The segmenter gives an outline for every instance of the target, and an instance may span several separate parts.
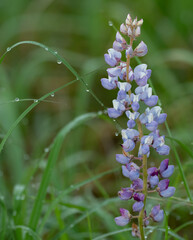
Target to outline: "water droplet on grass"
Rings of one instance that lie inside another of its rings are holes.
[[[46,46],[45,50],[48,51],[48,48]]]
[[[44,151],[46,153],[50,152],[49,151],[49,148],[45,148]]]
[[[120,134],[117,132],[116,131],[115,136],[118,136]]]
[[[86,89],[86,92],[89,92],[89,89]]]
[[[57,54],[59,52],[55,51],[54,54]]]
[[[57,60],[57,64],[61,64],[63,62],[61,60]]]
[[[113,26],[113,22],[111,21],[109,21],[108,24],[109,26]]]
[[[19,102],[20,99],[19,98],[15,98],[15,102]]]
[[[7,49],[7,52],[11,50],[11,48],[9,46]]]
[[[39,101],[36,99],[34,99],[34,102],[37,103]]]
[[[103,113],[104,112],[100,111],[99,110],[98,115],[102,115]]]
[[[53,92],[50,96],[53,97],[55,96]]]

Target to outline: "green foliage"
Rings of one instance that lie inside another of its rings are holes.
[[[103,54],[110,47],[116,33],[107,23],[112,20],[115,26],[119,26],[124,20],[128,12],[144,19],[142,37],[149,49],[149,53],[142,61],[147,62],[152,69],[152,83],[161,101],[160,103],[168,115],[166,128],[162,129],[168,141],[172,141],[171,162],[176,165],[175,173],[171,180],[177,189],[175,196],[169,200],[161,199],[154,195],[148,198],[148,208],[159,201],[164,208],[167,217],[162,224],[146,228],[147,239],[192,239],[193,189],[192,160],[193,156],[192,101],[193,91],[192,74],[193,54],[191,49],[193,24],[192,15],[193,2],[189,0],[154,1],[102,0],[45,1],[3,0],[0,4],[0,52],[1,56],[0,63],[0,165],[0,240],[41,239],[69,240],[78,239],[108,239],[117,240],[132,239],[131,228],[120,229],[114,222],[114,217],[118,215],[118,207],[128,207],[128,203],[115,198],[120,187],[128,187],[128,181],[122,177],[119,164],[115,162],[115,153],[119,153],[120,136],[117,137],[123,122],[113,122],[102,111],[111,105],[111,100],[114,96],[113,92],[108,93],[100,86],[100,78],[106,76]],[[155,159],[149,162],[149,166],[157,165],[162,159]]]

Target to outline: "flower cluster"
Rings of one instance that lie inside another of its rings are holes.
[[[170,150],[169,146],[165,144],[165,137],[160,135],[158,128],[159,125],[165,122],[167,114],[162,112],[161,107],[157,106],[158,96],[152,94],[152,89],[147,82],[151,75],[151,70],[147,68],[147,64],[140,64],[133,69],[130,67],[130,61],[134,56],[141,57],[147,53],[147,46],[142,40],[134,50],[132,46],[134,41],[140,34],[143,20],[137,21],[137,17],[132,21],[131,16],[128,14],[125,24],[120,25],[120,32],[117,32],[116,39],[113,44],[113,48],[109,49],[107,54],[104,55],[106,63],[112,67],[107,68],[108,78],[102,78],[101,81],[103,87],[109,90],[118,88],[117,98],[112,101],[113,107],[108,109],[108,114],[110,118],[117,118],[124,114],[128,117],[127,128],[121,131],[123,143],[121,144],[122,148],[122,154],[117,154],[116,159],[122,166],[122,171],[123,175],[132,181],[130,187],[123,188],[118,193],[120,199],[125,200],[133,199],[134,203],[132,207],[133,212],[139,212],[139,219],[141,215],[143,219],[143,226],[147,226],[150,220],[157,222],[163,221],[164,214],[159,205],[154,206],[148,216],[145,208],[147,193],[156,192],[162,197],[170,197],[175,193],[175,188],[169,186],[169,178],[174,170],[174,166],[169,164],[169,159],[163,160],[158,168],[154,167],[147,168],[147,160],[150,156],[150,152],[154,149],[160,155],[168,155]],[[127,210],[122,208],[120,210],[121,216],[115,218],[116,224],[122,226],[128,224],[132,218],[138,217],[133,215]],[[140,111],[141,104],[147,106],[144,113]],[[139,155],[135,156],[130,152],[137,148]],[[129,45],[122,35],[127,35],[130,39]],[[132,85],[137,86],[132,93]],[[149,133],[144,136],[143,130]],[[126,61],[121,60],[126,56]],[[132,81],[136,83],[131,85]],[[138,232],[135,236],[139,236]]]

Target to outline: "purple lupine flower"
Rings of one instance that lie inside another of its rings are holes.
[[[109,53],[104,55],[106,63],[111,66],[113,67],[117,65],[121,58],[121,53],[117,51],[112,48],[111,47],[108,51],[108,52]]]
[[[146,55],[148,50],[147,47],[147,46],[142,40],[139,45],[134,49],[134,53],[132,53],[136,56],[141,57]]]
[[[165,197],[167,198],[173,196],[173,195],[175,191],[175,187],[169,187],[169,179],[163,179],[165,180],[161,180],[158,185],[158,190],[161,197]]]
[[[109,76],[107,80],[107,78],[103,78],[101,79],[101,83],[103,87],[109,90],[115,89],[117,86],[118,81],[118,77],[113,77]]]
[[[160,210],[160,205],[157,205],[153,207],[151,211],[150,217],[156,222],[161,222],[163,220],[164,216],[164,211],[162,210]]]
[[[124,200],[128,200],[132,198],[133,194],[133,192],[132,188],[122,188],[121,191],[118,192],[118,197],[119,195],[120,199]]]
[[[122,154],[116,154],[116,158],[117,162],[121,163],[122,164],[128,164],[130,162],[131,158],[129,158],[129,157]]]
[[[168,165],[169,163],[169,159],[166,159],[161,162],[159,171],[162,178],[166,178],[170,177],[173,173],[174,169],[174,165]]]
[[[130,212],[128,210],[121,208],[120,209],[121,216],[115,218],[115,220],[116,224],[120,226],[124,226],[128,224],[130,222],[131,216]]]
[[[138,179],[140,175],[140,168],[135,163],[131,162],[132,163],[127,164],[124,166],[122,166],[122,173],[125,177],[130,178],[131,181]]]
[[[113,44],[113,49],[115,49],[117,51],[122,51],[127,48],[128,45],[127,44],[125,40],[121,35],[119,32],[117,32],[116,37],[116,39]]]
[[[127,118],[127,128],[121,131],[123,143],[121,145],[123,149],[121,154],[116,154],[116,161],[122,164],[122,174],[132,181],[130,187],[123,188],[118,193],[120,199],[125,200],[134,199],[134,203],[132,207],[134,213],[142,211],[139,217],[143,216],[143,226],[146,227],[151,219],[156,222],[162,221],[165,213],[160,209],[160,205],[154,206],[148,216],[145,207],[145,196],[151,192],[157,191],[161,197],[170,197],[175,193],[175,188],[169,186],[169,179],[166,179],[171,176],[174,170],[174,166],[169,164],[168,158],[162,161],[159,168],[154,167],[146,168],[146,162],[150,155],[151,149],[155,149],[159,155],[169,155],[170,147],[165,144],[165,137],[160,135],[158,129],[159,125],[165,122],[167,114],[162,112],[161,107],[157,106],[158,96],[152,94],[152,89],[147,82],[151,75],[151,69],[147,69],[147,64],[140,64],[133,69],[130,67],[130,61],[134,56],[141,57],[147,54],[148,50],[146,45],[142,40],[133,51],[132,42],[141,34],[141,27],[143,20],[138,21],[136,17],[133,21],[128,13],[125,23],[121,24],[120,31],[116,35],[116,39],[113,44],[113,48],[109,49],[107,54],[105,54],[105,61],[112,67],[107,69],[108,78],[102,78],[101,81],[103,87],[109,90],[118,88],[117,98],[112,101],[113,107],[107,110],[109,117],[113,118],[117,118],[125,113]],[[115,218],[117,225],[124,226],[130,222],[132,216],[128,210],[120,208],[121,216]],[[120,33],[124,34],[130,38],[129,46]],[[132,233],[135,236],[140,237],[140,233],[137,227]],[[128,153],[138,147],[138,156]],[[147,106],[143,113],[140,107],[142,101]],[[131,84],[134,79],[137,85],[133,92]],[[143,130],[146,126],[146,131],[151,131],[144,135]],[[122,56],[127,58],[127,61],[121,59]],[[143,175],[143,181],[141,178]]]
[[[134,79],[139,86],[145,86],[147,84],[147,80],[150,78],[151,74],[151,70],[149,68],[147,71],[147,65],[145,64],[142,64],[138,65],[136,68],[135,66],[134,73]]]

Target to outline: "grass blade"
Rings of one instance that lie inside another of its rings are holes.
[[[66,136],[71,130],[84,122],[94,118],[97,116],[97,113],[89,113],[80,116],[76,118],[71,122],[64,127],[58,134],[55,139],[53,144],[48,158],[48,162],[42,178],[39,190],[32,211],[30,219],[29,226],[30,228],[35,230],[37,226],[39,218],[40,218],[43,201],[45,197],[48,184],[49,184],[49,178],[50,180],[52,170],[57,159],[62,146],[63,141]]]

